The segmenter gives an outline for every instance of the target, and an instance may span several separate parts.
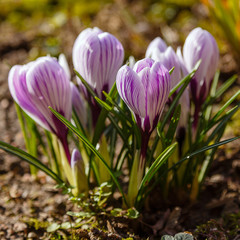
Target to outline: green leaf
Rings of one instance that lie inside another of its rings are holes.
[[[178,105],[178,106],[175,110],[170,122],[170,124],[167,132],[166,135],[165,139],[164,139],[166,146],[168,146],[172,143],[178,123],[180,118],[181,110],[181,105]]]
[[[175,68],[176,67],[172,67],[169,71],[170,76],[171,75]]]
[[[110,111],[114,108],[102,100],[97,97],[95,97],[95,99],[99,104],[100,106],[104,108],[108,111]]]
[[[84,218],[89,218],[93,216],[94,215],[96,214],[93,212],[83,212],[85,211],[77,212],[73,212],[69,211],[66,213],[70,216]]]
[[[74,69],[74,71],[78,77],[79,77],[83,84],[86,88],[93,98],[95,98],[97,96],[95,92],[94,92],[90,86],[82,76]]]
[[[160,136],[162,131],[164,127],[171,115],[173,111],[178,103],[178,101],[182,95],[184,91],[187,87],[191,80],[193,76],[197,70],[199,66],[201,61],[198,61],[193,70],[193,71],[180,81],[170,92],[169,97],[176,91],[178,90],[180,86],[182,86],[177,94],[174,98],[173,102],[171,103],[170,107],[165,115],[165,116],[162,121],[160,125],[158,126],[157,130],[160,135],[158,136]]]
[[[173,237],[169,235],[166,235],[162,236],[161,240],[194,240],[193,236],[191,235],[193,234],[183,233],[179,233],[177,234]]]
[[[173,144],[166,148],[158,157],[153,163],[146,174],[142,180],[142,181],[139,188],[138,195],[136,199],[138,200],[136,201],[140,201],[142,196],[141,196],[144,192],[144,190],[151,180],[160,167],[165,163],[166,163],[167,160],[175,150],[176,146],[177,148],[177,143],[173,143]]]
[[[217,120],[217,119],[224,111],[240,94],[240,90],[238,91],[224,104],[219,110],[213,118],[213,119],[210,120],[214,122]]]
[[[237,75],[234,75],[226,81],[224,83],[216,92],[214,95],[207,100],[203,107],[204,108],[209,105],[210,105],[226,91],[236,80],[237,79]]]
[[[224,127],[225,129],[225,126],[228,120],[233,116],[240,106],[240,102],[237,107],[236,105],[236,108],[228,114],[227,113],[224,117],[214,130],[208,138],[207,140],[207,144],[208,144],[213,140],[215,136],[218,132],[219,131]]]
[[[61,224],[60,228],[63,229],[71,229],[73,226],[73,224],[69,222],[65,222]]]
[[[169,96],[170,98],[182,85],[183,87],[185,83],[188,82],[189,77],[191,79],[197,70],[200,65],[201,61],[202,60],[199,60],[194,67],[191,73],[190,73],[179,82],[176,86],[171,89]]]
[[[161,237],[161,240],[174,240],[174,237],[173,237],[169,235],[165,235]]]
[[[193,236],[191,235],[193,234],[183,233],[179,233],[174,236],[174,240],[194,240]]]
[[[52,223],[49,227],[48,225],[47,232],[53,232],[57,231],[60,227],[61,225],[57,223]]]
[[[220,146],[228,143],[238,139],[240,138],[240,136],[232,138],[213,144],[208,146],[206,146],[191,153],[186,155],[186,156],[176,163],[170,168],[167,170],[169,171],[174,169],[179,165],[185,161],[198,154],[204,152],[208,150],[213,149]]]
[[[135,208],[131,208],[127,210],[127,216],[132,219],[137,219],[139,217],[139,213]]]
[[[58,183],[60,184],[64,183],[64,181],[50,169],[40,161],[34,157],[22,150],[12,146],[11,145],[4,142],[0,141],[0,148],[7,152],[8,152],[18,157],[19,157],[30,164],[36,167],[44,172]]]
[[[112,178],[119,190],[122,195],[124,201],[127,205],[127,202],[125,196],[121,187],[113,172],[108,165],[101,155],[96,149],[91,142],[81,134],[78,129],[67,120],[60,114],[50,107],[49,108],[56,117],[61,121],[73,132],[80,138],[83,142],[92,152],[95,156],[99,158],[100,161],[104,164]]]

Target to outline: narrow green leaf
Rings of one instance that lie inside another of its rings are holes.
[[[238,91],[224,104],[213,118],[212,121],[216,121],[218,117],[222,114],[227,107],[240,95],[240,90]]]
[[[175,149],[177,146],[177,142],[171,145],[164,150],[153,163],[146,174],[142,180],[142,181],[139,188],[138,194],[136,199],[138,199],[135,201],[140,201],[141,199],[141,195],[144,191],[144,187],[145,189],[148,184],[149,184],[151,180],[158,170],[167,160],[175,150]]]
[[[11,145],[4,142],[0,141],[0,148],[7,152],[8,152],[18,157],[19,157],[30,164],[36,167],[44,172],[58,183],[61,184],[65,182],[56,175],[56,174],[40,161],[34,157],[22,150],[12,146]]]
[[[168,146],[172,143],[174,135],[175,135],[175,132],[177,128],[178,123],[180,118],[181,110],[181,104],[180,106],[179,104],[175,110],[170,122],[168,130],[166,134],[165,141],[166,146]]]
[[[158,130],[158,133],[161,133],[163,130],[165,125],[169,119],[172,113],[176,107],[180,98],[182,95],[184,91],[190,82],[191,80],[191,74],[189,74],[185,79],[184,77],[185,81],[184,84],[180,89],[170,106],[162,121],[157,130]]]
[[[240,136],[232,138],[213,144],[208,146],[206,146],[200,149],[195,151],[192,153],[186,155],[186,156],[176,163],[170,168],[167,170],[169,171],[174,169],[179,165],[185,161],[198,154],[204,152],[208,150],[213,149],[220,146],[228,143],[238,139],[240,138]]]
[[[222,120],[217,126],[208,138],[207,143],[208,144],[213,140],[215,136],[227,122],[235,113],[239,108],[240,107],[240,103],[239,103],[234,110],[234,112],[233,110],[230,114],[226,114],[224,118]]]
[[[99,158],[99,159],[104,165],[108,171],[112,178],[119,190],[122,195],[124,202],[127,204],[126,198],[120,185],[114,174],[110,168],[101,155],[95,148],[92,143],[87,140],[77,128],[73,125],[60,114],[50,107],[49,108],[56,117],[61,121],[73,132],[80,138],[83,142],[92,152],[95,156]]]
[[[100,106],[104,108],[108,111],[111,111],[112,109],[112,107],[108,104],[102,100],[97,97],[95,97],[95,99],[99,104]]]
[[[86,88],[93,98],[95,98],[97,96],[95,92],[94,92],[90,86],[82,76],[74,69],[74,71],[78,77],[79,77],[83,84]]]
[[[226,81],[224,83],[216,92],[215,97],[216,98],[220,97],[236,80],[237,79],[237,75],[234,75]]]
[[[197,70],[200,65],[201,61],[202,60],[199,60],[194,67],[191,73],[190,73],[179,82],[175,87],[171,89],[169,96],[170,97],[182,86],[187,82],[189,78],[191,79]]]
[[[170,76],[171,75],[175,68],[176,67],[172,67],[169,71]]]

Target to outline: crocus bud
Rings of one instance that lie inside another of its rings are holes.
[[[107,92],[111,89],[115,81],[117,72],[122,64],[124,56],[124,50],[122,44],[114,36],[106,32],[102,32],[99,28],[95,28],[91,29],[90,28],[86,29],[80,33],[75,42],[73,48],[73,63],[74,67],[79,73],[88,83],[96,93],[99,98],[104,98],[104,95],[102,93],[103,90]]]
[[[88,183],[87,178],[85,172],[85,168],[84,163],[82,157],[80,153],[77,149],[74,149],[71,156],[71,162],[72,174],[74,179],[73,180],[75,188],[74,187],[73,192],[76,196],[77,195],[80,193],[87,193],[88,189]]]
[[[210,90],[212,80],[217,69],[218,62],[219,58],[219,52],[216,41],[213,37],[209,32],[198,27],[191,31],[187,38],[186,37],[185,43],[183,49],[183,57],[185,65],[188,71],[191,72],[196,63],[201,59],[201,63],[193,78],[191,82],[191,89],[193,100],[197,106],[202,104],[208,95]]]
[[[55,58],[49,57],[39,57],[37,60],[22,66],[16,65],[10,70],[8,78],[9,88],[12,96],[21,108],[33,119],[44,128],[56,134],[62,143],[67,152],[67,142],[66,138],[68,129],[63,123],[54,116],[48,107],[50,106],[62,115],[67,119],[70,120],[71,116],[72,106],[71,97],[70,80],[64,70]],[[70,161],[70,154],[66,152],[68,158]]]
[[[71,79],[71,75],[68,63],[66,57],[62,52],[59,56],[58,61],[61,66],[62,66],[65,71],[65,72],[67,75],[69,79]]]
[[[127,105],[134,115],[137,123],[144,133],[151,133],[156,126],[159,120],[164,107],[169,95],[170,87],[170,76],[168,70],[160,63],[153,60],[149,58],[146,58],[137,62],[132,69],[128,66],[123,66],[118,72],[116,80],[117,88],[120,96]]]
[[[146,52],[146,57],[148,53],[151,49],[151,57],[152,59],[161,63],[169,70],[171,70],[174,66],[174,69],[171,75],[171,88],[173,88],[182,78],[182,72],[181,65],[180,61],[178,57],[172,48],[173,47],[168,47],[164,50],[158,49],[160,48],[156,45],[155,49],[154,47],[149,48],[147,54]]]
[[[167,46],[164,40],[163,41],[160,37],[156,37],[149,45],[147,49],[145,57],[146,56],[148,58],[152,58],[152,54],[157,51],[158,53],[160,52],[164,52],[167,48]]]
[[[85,126],[87,125],[87,113],[85,103],[77,87],[71,82],[70,84],[71,88],[72,96],[72,105],[75,111],[77,116],[81,122],[82,125]]]

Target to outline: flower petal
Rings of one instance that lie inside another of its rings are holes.
[[[137,115],[141,117],[145,117],[145,101],[144,90],[143,85],[140,78],[139,77],[130,67],[125,65],[119,69],[116,79],[116,85],[120,96],[130,109],[131,110]]]

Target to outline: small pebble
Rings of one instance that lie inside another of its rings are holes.
[[[30,238],[36,238],[37,236],[38,235],[34,232],[29,232],[27,237]]]
[[[14,229],[13,227],[14,231],[15,232],[20,232],[24,231],[27,227],[27,225],[26,224],[21,222],[18,222],[14,224]]]

